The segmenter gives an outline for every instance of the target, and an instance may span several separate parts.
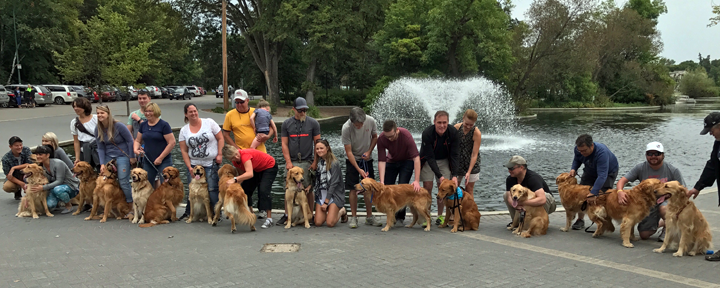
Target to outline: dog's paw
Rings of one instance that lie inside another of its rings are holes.
[[[54,217],[54,215],[50,213],[46,213],[46,216],[49,217]]]
[[[684,253],[683,253],[679,251],[672,254],[672,255],[676,257],[682,257]]]
[[[75,216],[79,215],[81,211],[80,210],[82,209],[79,209],[75,212],[71,214],[74,216]]]
[[[429,232],[430,230],[430,226],[432,225],[427,225],[425,229],[424,230],[424,231]]]
[[[532,236],[531,235],[530,233],[526,231],[526,232],[521,233],[520,236],[524,238],[528,238]]]
[[[453,233],[455,233],[459,230],[454,228],[453,229],[452,228],[450,232]]]
[[[188,218],[185,222],[188,224],[192,223],[192,219],[190,218]]]
[[[660,248],[655,249],[651,250],[656,253],[663,253],[664,251],[664,249]]]
[[[83,219],[86,221],[92,220],[92,218],[93,217],[89,216]]]
[[[412,225],[406,225],[403,227],[407,228],[411,228],[414,226]]]
[[[254,225],[251,225],[250,230],[252,231],[256,231],[256,229]]]
[[[634,248],[634,245],[630,243],[623,243],[623,246],[627,248]]]
[[[31,216],[35,219],[39,219],[39,217],[40,216],[36,215]]]
[[[231,234],[234,234],[236,230],[235,229],[231,229]]]
[[[692,251],[688,252],[688,255],[691,256],[695,256],[696,254],[696,252],[695,251]]]
[[[563,232],[568,232],[569,229],[565,228],[567,227],[563,227],[559,229]]]
[[[506,229],[511,231],[516,228],[512,227],[512,225],[506,228]]]
[[[389,231],[389,227],[385,227],[381,229],[382,232],[386,232]],[[429,225],[428,226],[429,228]]]
[[[290,229],[291,228],[291,224],[288,222],[285,226],[284,228],[286,229]]]
[[[306,229],[308,229],[312,226],[308,223],[306,223],[305,226]]]
[[[216,226],[217,224],[217,222],[216,221],[212,221],[211,224],[212,226]]]
[[[139,220],[137,218],[133,218],[130,222],[134,224],[137,224]]]
[[[100,223],[105,223],[106,221],[106,219],[102,219],[101,218]]]
[[[447,224],[441,224],[441,225],[437,227],[439,228],[444,228],[448,226]]]
[[[597,233],[593,233],[592,237],[595,238],[597,238],[601,236],[603,234]]]
[[[212,219],[208,219],[207,222],[209,224],[214,225]]]

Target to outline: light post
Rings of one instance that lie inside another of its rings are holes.
[[[226,27],[226,0],[223,0],[222,3],[222,65],[223,83],[224,109],[227,111],[229,108],[229,94],[227,74],[227,53],[226,32],[227,28]]]
[[[22,84],[21,80],[20,69],[22,68],[21,64],[19,64],[20,59],[18,54],[19,44],[17,40],[17,33],[16,22],[15,11],[15,7],[13,7],[13,18],[14,34],[16,46],[15,57],[16,61],[17,59],[18,79],[18,84]]]

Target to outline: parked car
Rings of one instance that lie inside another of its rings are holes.
[[[169,88],[163,87],[160,88],[162,93],[161,98],[168,98],[170,97],[170,93],[168,89]]]
[[[200,93],[198,89],[196,88],[198,87],[192,86],[186,86],[183,88],[185,88],[192,93],[193,93],[194,96],[198,96],[199,98],[200,94]]]
[[[52,96],[54,104],[61,105],[72,103],[78,96],[77,92],[69,85],[51,84],[42,84],[51,91]]]
[[[199,94],[198,96],[202,96],[206,94],[206,92],[203,87],[193,86],[198,90]]]
[[[131,100],[137,99],[138,95],[138,89],[137,89],[133,86],[121,86],[120,89],[122,91],[126,91],[127,94],[129,94]]]
[[[216,98],[223,98],[224,93],[222,85],[219,85],[216,94]],[[230,93],[227,95],[232,95],[233,91],[234,93],[234,88],[230,85],[228,85],[228,89]]]
[[[91,102],[96,102],[97,100],[95,96],[91,90],[83,86],[71,86],[73,89],[78,95],[78,97],[86,98],[87,99]]]
[[[116,90],[115,92],[109,85],[105,85],[101,87],[101,97],[103,102],[112,102],[117,100]]]
[[[9,94],[13,92],[8,91],[2,86],[0,84],[0,107],[6,108],[9,107],[9,103],[11,98]]]
[[[149,95],[152,98],[158,98],[162,97],[162,93],[160,89],[156,86],[146,86],[146,89],[150,92]]]
[[[33,92],[35,92],[35,102],[39,107],[43,107],[46,105],[53,103],[53,98],[50,90],[42,85],[34,85],[30,84],[33,88]],[[14,91],[16,88],[20,88],[20,90],[23,94],[26,90],[28,84],[12,84],[4,87],[8,88]]]
[[[182,86],[181,86],[176,89],[172,89],[172,93],[170,97],[168,98],[171,100],[175,99],[177,100],[181,99],[183,100],[188,99],[192,99],[192,98],[194,94],[186,88]]]

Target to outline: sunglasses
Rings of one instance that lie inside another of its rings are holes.
[[[235,101],[235,103],[236,105],[241,104],[243,104],[247,101],[241,100],[237,101]]]
[[[658,152],[646,152],[646,156],[650,157],[651,156],[660,156],[664,153]]]
[[[317,139],[315,142],[315,143],[326,142],[324,143],[329,143],[329,142],[328,140],[324,138],[319,138],[321,139]]]
[[[296,110],[300,113],[306,113],[307,111],[307,109],[298,109]]]
[[[515,166],[511,168],[508,168],[508,171],[512,171],[516,169],[518,166]]]

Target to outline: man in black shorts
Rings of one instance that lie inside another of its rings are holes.
[[[506,179],[506,192],[503,198],[509,212],[511,219],[514,219],[516,212],[521,211],[523,206],[532,206],[534,207],[543,206],[547,213],[550,214],[556,210],[556,202],[549,189],[547,184],[541,176],[532,170],[527,169],[527,162],[523,157],[515,155],[511,159],[505,166],[508,170],[510,175]],[[534,192],[537,197],[531,200],[519,202],[514,208],[510,199],[511,195],[510,188],[518,183]],[[508,226],[512,224],[511,222]]]

